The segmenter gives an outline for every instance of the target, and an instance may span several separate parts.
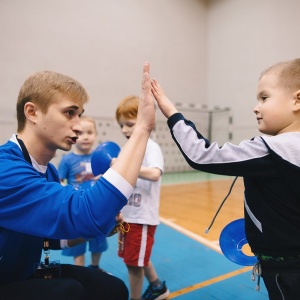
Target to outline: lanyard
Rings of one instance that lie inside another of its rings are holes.
[[[23,141],[17,137],[17,140],[22,150],[24,158],[28,162],[32,165],[32,162],[30,156],[26,147]],[[43,247],[44,252],[45,256],[44,260],[45,264],[45,265],[49,265],[49,258],[48,254],[50,253],[49,246],[49,239],[44,238]],[[46,177],[47,179],[47,174]]]
[[[17,138],[17,140],[22,150],[23,154],[24,157],[26,161],[30,163],[32,166],[32,162],[30,156],[26,147],[24,144],[24,142],[20,139]]]

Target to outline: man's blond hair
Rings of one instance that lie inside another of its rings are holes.
[[[42,71],[34,74],[27,78],[20,90],[16,106],[18,127],[17,132],[19,133],[23,131],[26,123],[26,117],[24,113],[24,107],[27,102],[31,102],[37,105],[43,113],[46,113],[50,105],[57,101],[58,97],[62,95],[67,97],[79,104],[85,104],[88,100],[88,94],[82,85],[74,79],[68,76],[51,71]]]

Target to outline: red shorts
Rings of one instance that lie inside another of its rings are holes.
[[[149,225],[138,224],[134,224],[130,223],[130,228],[128,232],[123,233],[119,232],[119,242],[118,255],[123,258],[126,265],[133,266],[143,267],[148,265],[150,258],[154,241],[154,236],[157,226]]]

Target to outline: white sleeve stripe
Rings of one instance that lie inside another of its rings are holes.
[[[131,195],[133,191],[134,188],[117,172],[114,169],[110,168],[103,174],[103,177],[113,185],[128,199]]]
[[[253,140],[246,140],[240,143],[238,146],[230,143],[226,143],[220,148],[217,143],[211,143],[208,149],[206,146],[206,141],[198,137],[196,131],[190,126],[186,125],[182,119],[173,126],[173,134],[180,147],[186,156],[194,163],[209,164],[231,163],[236,162],[245,161],[266,156],[269,154],[268,150],[261,138],[257,137]]]
[[[246,199],[244,199],[244,202],[245,208],[250,218],[258,229],[261,231],[259,232],[263,232],[262,226],[261,222],[257,219],[250,209],[246,201]]]

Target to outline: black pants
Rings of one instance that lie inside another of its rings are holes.
[[[299,258],[280,262],[261,262],[262,272],[262,277],[264,281],[266,287],[268,291],[269,297],[270,300],[296,300],[300,299],[300,260]]]
[[[61,265],[62,274],[62,278],[48,279],[30,279],[0,287],[0,299],[3,300],[53,300],[97,300],[128,300],[128,289],[122,280],[99,270],[95,270],[90,268],[71,265]]]

